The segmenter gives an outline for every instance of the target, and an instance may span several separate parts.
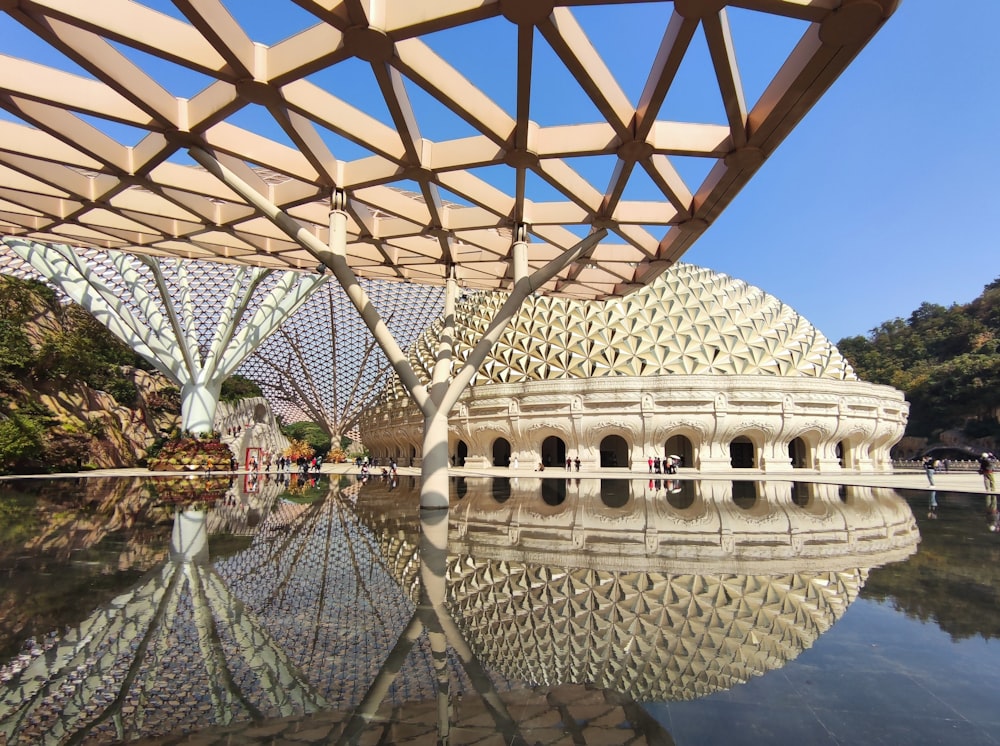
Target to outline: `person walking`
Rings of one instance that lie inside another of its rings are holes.
[[[936,462],[930,455],[923,457],[923,465],[930,486],[934,486],[934,474]]]
[[[993,454],[985,452],[979,457],[979,474],[983,476],[984,486],[987,491],[991,492],[995,492],[995,481],[993,467]]]

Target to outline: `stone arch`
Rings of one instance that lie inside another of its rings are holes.
[[[547,468],[557,466],[564,466],[566,457],[566,443],[562,438],[556,435],[548,435],[542,442],[540,448],[540,462]]]
[[[511,460],[511,455],[512,451],[510,442],[505,437],[498,437],[493,441],[492,448],[492,465],[496,467],[509,467]]]
[[[566,480],[560,478],[550,479],[541,479],[541,493],[543,501],[546,505],[553,506],[561,505],[566,499]]]
[[[600,466],[603,468],[629,468],[630,464],[629,453],[629,445],[625,438],[617,434],[611,434],[606,436],[601,440],[599,448],[600,458]]]
[[[788,443],[788,451],[789,461],[793,469],[811,468],[814,460],[813,451],[806,439],[801,436],[797,436]]]
[[[701,512],[692,510],[696,503],[697,496],[695,490],[696,482],[687,480],[665,480],[665,496],[668,504],[685,518],[693,517]]]
[[[511,483],[509,478],[493,478],[491,481],[491,496],[496,503],[502,504],[508,500],[511,496]]]
[[[600,496],[602,504],[609,508],[617,509],[624,508],[629,502],[631,498],[630,481],[619,479],[602,479],[600,485]]]
[[[746,434],[739,434],[730,441],[729,446],[730,464],[733,469],[740,469],[747,468],[751,469],[759,467],[759,459],[758,446],[750,436]]]
[[[456,445],[454,456],[454,466],[464,466],[469,453],[469,449],[467,443],[463,440],[459,440]]]
[[[842,469],[853,469],[855,465],[854,451],[849,437],[835,443],[835,457]]]
[[[662,456],[681,456],[681,461],[680,466],[685,467],[691,467],[696,465],[695,456],[695,449],[692,441],[686,434],[678,432],[670,435],[665,441]]]
[[[807,482],[791,482],[790,487],[790,492],[791,502],[796,506],[803,508],[808,508],[813,500],[813,495],[812,484]]]
[[[758,486],[756,482],[739,480],[732,482],[732,503],[743,511],[752,511],[756,509],[759,511],[760,504],[758,492]]]

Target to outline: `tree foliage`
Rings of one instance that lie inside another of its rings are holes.
[[[35,462],[44,450],[45,430],[45,423],[38,418],[16,412],[0,419],[0,473]]]
[[[310,460],[315,454],[313,448],[307,442],[291,438],[289,445],[283,452],[284,456],[292,460],[292,462],[296,462],[300,459]]]
[[[842,339],[837,345],[862,379],[895,387],[903,391],[911,405],[907,435],[933,438],[944,430],[964,429],[970,437],[998,437],[997,415],[1000,410],[1000,282],[999,278],[986,286],[982,294],[970,303],[945,306],[923,302],[907,319],[897,318],[883,323],[867,335]]]
[[[259,385],[251,380],[241,375],[235,374],[225,380],[221,386],[220,397],[220,401],[230,402],[234,402],[249,398],[263,397],[263,393]]]
[[[151,367],[81,307],[72,303],[62,303],[51,288],[41,282],[0,275],[0,471],[32,472],[58,470],[75,470],[92,460],[94,444],[103,438],[102,421],[95,420],[84,426],[64,417],[64,421],[39,403],[39,389],[73,388],[78,384],[110,394],[120,404],[133,407],[139,395],[130,369]]]
[[[74,303],[60,304],[52,289],[40,282],[0,275],[0,389],[9,391],[17,381],[27,377],[35,381],[61,379],[81,382],[95,389],[110,393],[120,404],[131,405],[137,394],[134,384],[120,372],[122,365],[150,370],[150,365],[119,340],[82,307]],[[36,337],[33,341],[27,331],[29,326],[34,329]]]
[[[332,442],[330,436],[320,424],[308,421],[300,421],[281,427],[282,432],[288,439],[303,441],[309,444],[317,456],[323,457],[330,451]]]

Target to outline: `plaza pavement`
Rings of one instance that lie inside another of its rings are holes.
[[[448,469],[451,476],[482,477],[590,478],[673,479],[791,481],[921,490],[931,489],[923,469],[898,469],[893,473],[864,474],[851,472],[821,474],[813,470],[797,469],[793,472],[778,474],[752,469],[742,469],[734,471],[703,472],[681,469],[677,475],[650,475],[646,469],[600,468],[569,472],[560,467],[550,467],[541,472],[526,468],[517,469],[496,467],[485,468],[456,467]],[[983,478],[973,470],[935,472],[933,490],[985,494]],[[100,469],[71,473],[32,475],[12,475],[0,476],[0,480],[34,478],[133,476],[179,476],[178,472],[152,472],[144,468],[125,468],[121,469]],[[358,469],[352,464],[323,464],[323,474],[358,474]],[[399,475],[420,476],[420,469],[415,467],[399,467]],[[377,475],[382,467],[376,467],[372,474]]]

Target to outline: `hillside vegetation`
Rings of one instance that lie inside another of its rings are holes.
[[[930,443],[941,442],[943,434],[950,433],[953,444],[997,448],[1000,431],[998,416],[1000,412],[1000,278],[985,286],[983,293],[970,303],[946,306],[924,303],[906,319],[898,318],[885,322],[865,336],[841,339],[837,346],[853,365],[860,378],[871,382],[890,385],[903,391],[911,405],[907,436],[925,439]]]
[[[43,283],[0,275],[0,472],[41,472],[94,467],[135,465],[153,441],[178,426],[179,392],[162,375],[148,371],[149,366],[80,306],[60,303],[54,291]]]

